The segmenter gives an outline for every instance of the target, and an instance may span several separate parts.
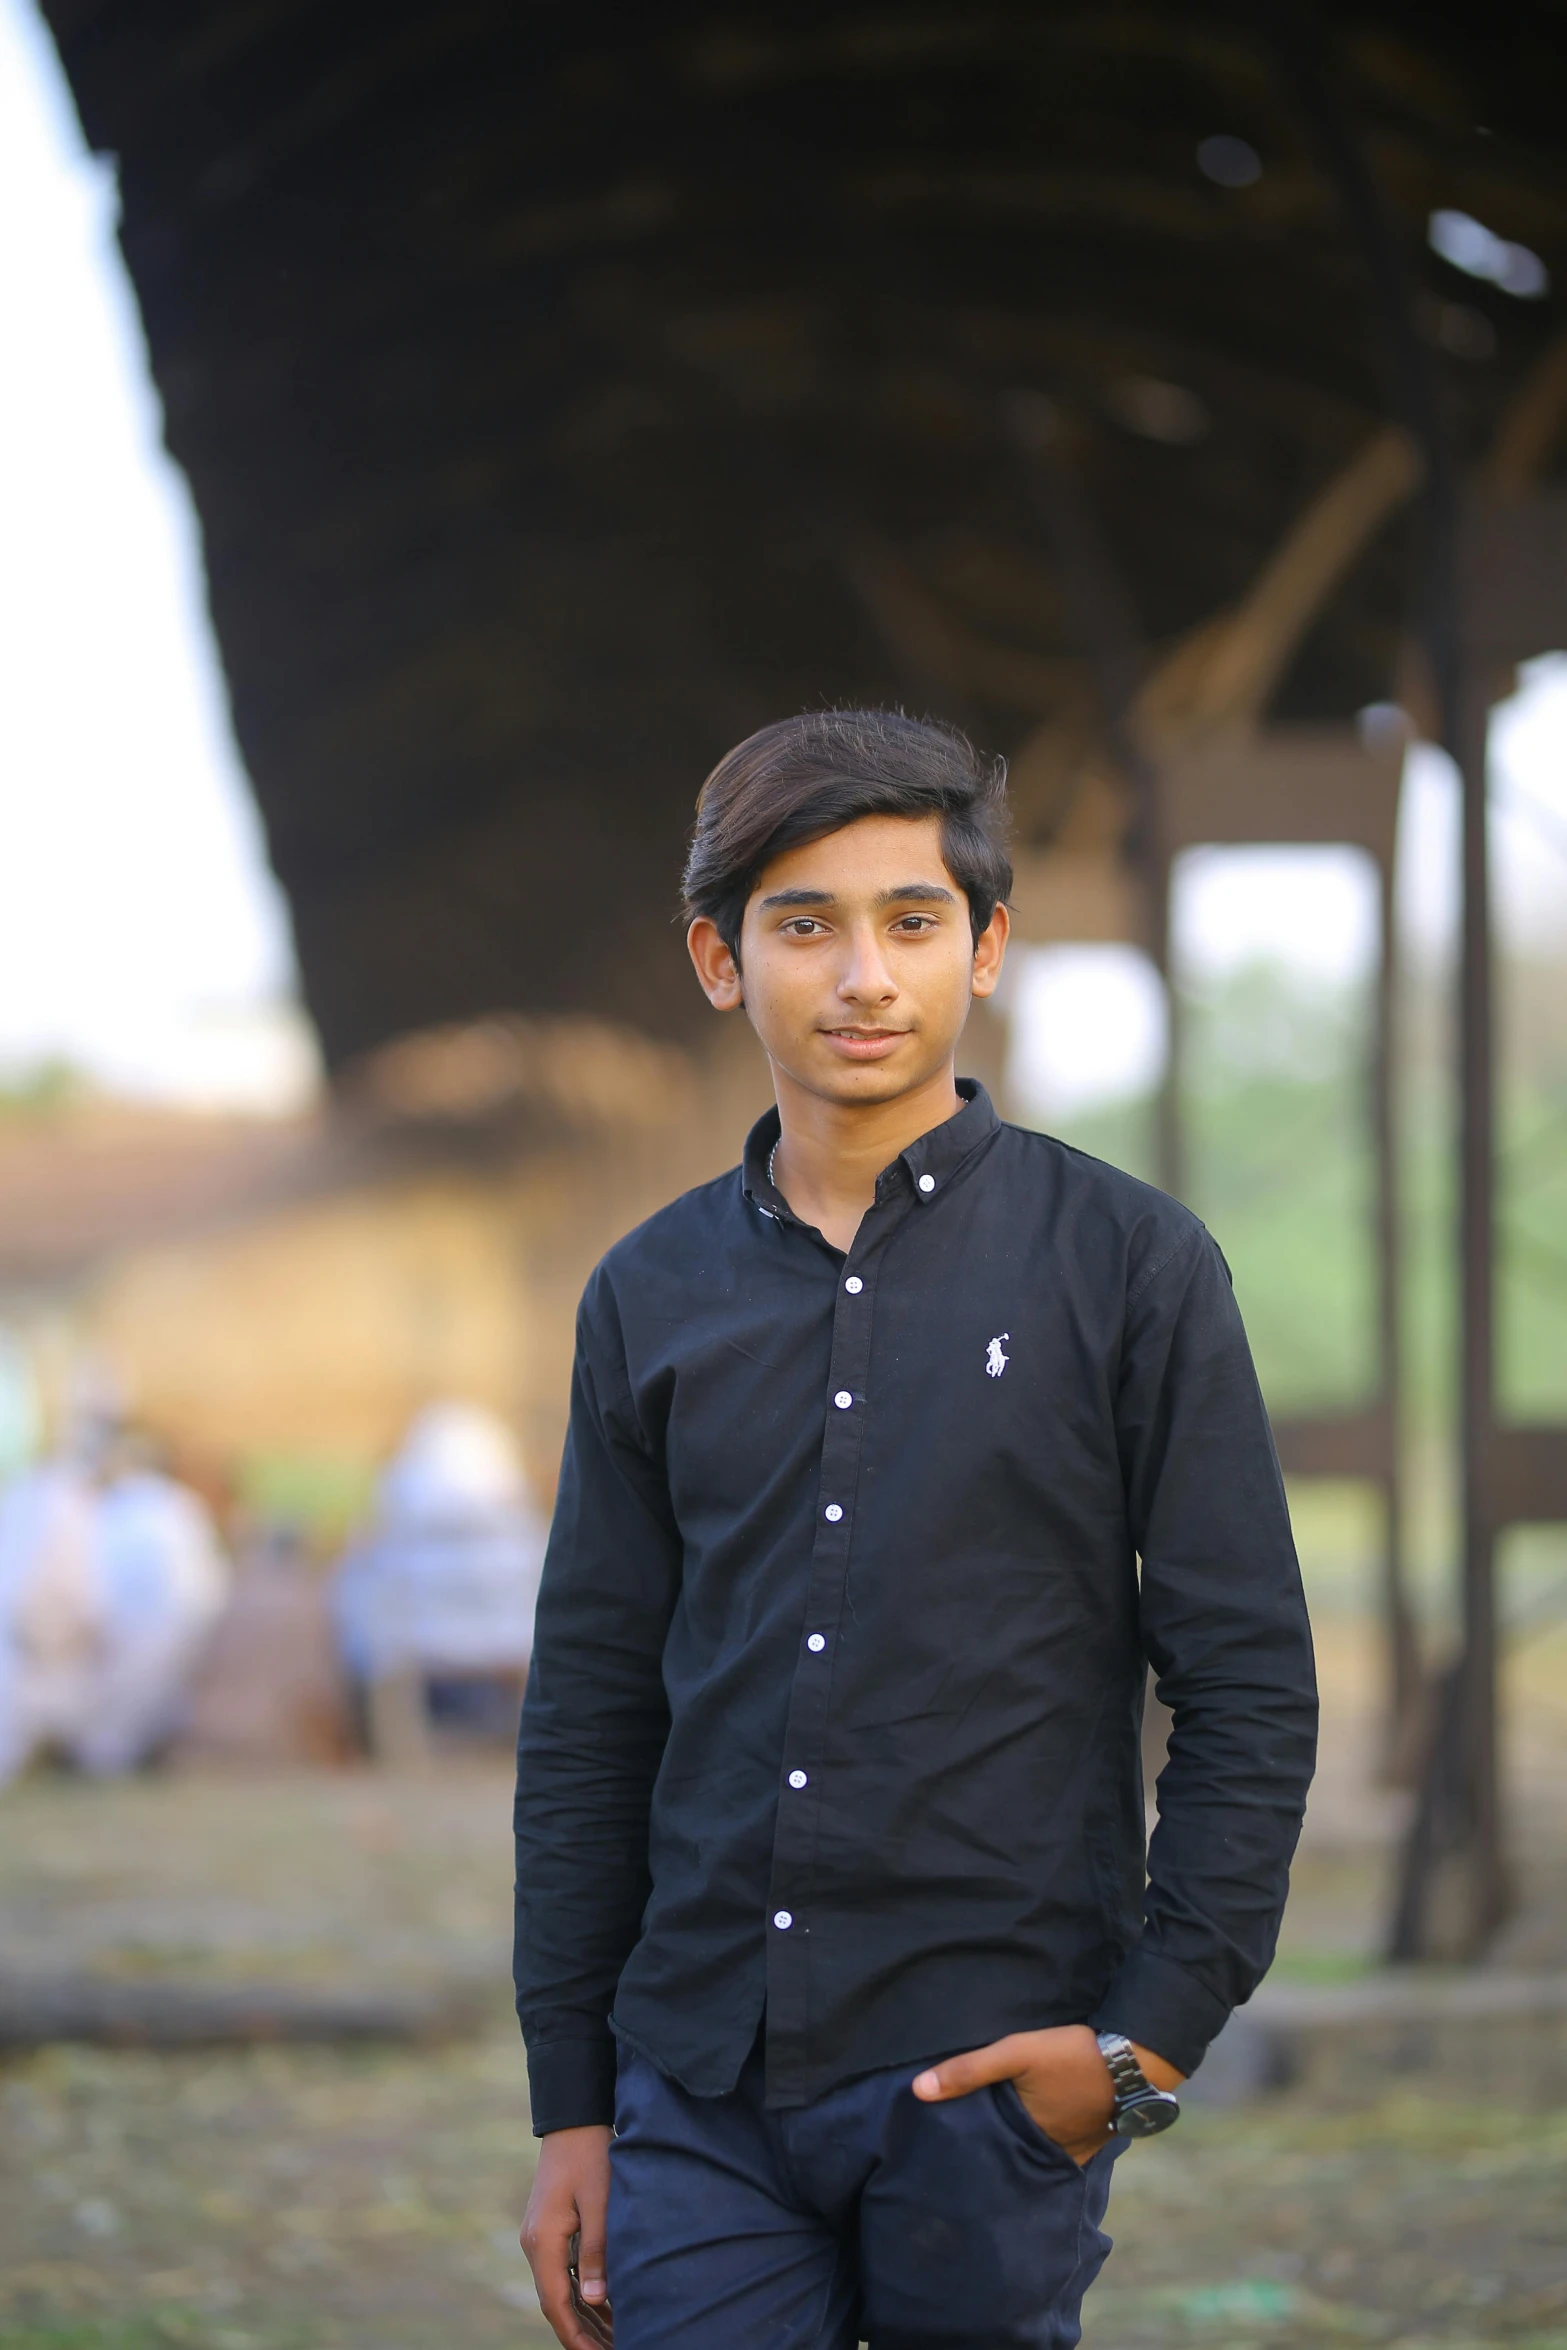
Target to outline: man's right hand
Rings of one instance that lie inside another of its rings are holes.
[[[564,2350],[601,2350],[613,2338],[605,2273],[605,2243],[612,2132],[608,2126],[587,2126],[548,2133],[541,2141],[538,2168],[521,2229],[520,2242],[531,2267],[541,2308]],[[585,2314],[574,2305],[570,2273],[572,2237],[578,2237],[577,2268]]]

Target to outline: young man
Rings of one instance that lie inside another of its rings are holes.
[[[995,989],[1008,931],[1003,778],[946,729],[879,712],[786,720],[733,750],[704,785],[685,881],[692,962],[713,1006],[748,1016],[770,1061],[778,1105],[751,1132],[741,1168],[680,1199],[609,1252],[582,1304],[570,1424],[519,1745],[516,1980],[542,2155],[523,2233],[545,2314],[569,2350],[630,2350],[1033,2350],[1077,2342],[1079,2304],[1109,2245],[1100,2231],[1114,2151],[1176,2117],[1174,2090],[1270,1961],[1313,1759],[1315,1703],[1309,1635],[1275,1454],[1223,1260],[1200,1223],[1171,1199],[1044,1136],[1006,1126],[954,1061],[970,1000]],[[1175,1719],[1145,1880],[1139,1729],[1148,1661]]]

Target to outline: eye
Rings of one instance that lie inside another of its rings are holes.
[[[813,917],[799,916],[790,919],[783,924],[782,928],[785,933],[803,937],[816,933],[823,927]]]
[[[911,934],[919,933],[936,927],[934,918],[926,915],[909,914],[898,919],[894,925],[895,930]]]

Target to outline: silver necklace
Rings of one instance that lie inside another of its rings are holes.
[[[776,1190],[775,1164],[777,1151],[781,1138],[781,1134],[772,1147],[767,1165],[768,1183]]]

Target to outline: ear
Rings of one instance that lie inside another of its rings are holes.
[[[699,981],[712,1006],[719,1011],[731,1011],[740,1008],[743,999],[741,975],[733,955],[710,917],[698,916],[689,924],[687,946]]]
[[[987,927],[980,935],[975,948],[972,979],[972,992],[975,997],[988,997],[994,992],[999,980],[1010,929],[1010,917],[1006,904],[998,904]]]

